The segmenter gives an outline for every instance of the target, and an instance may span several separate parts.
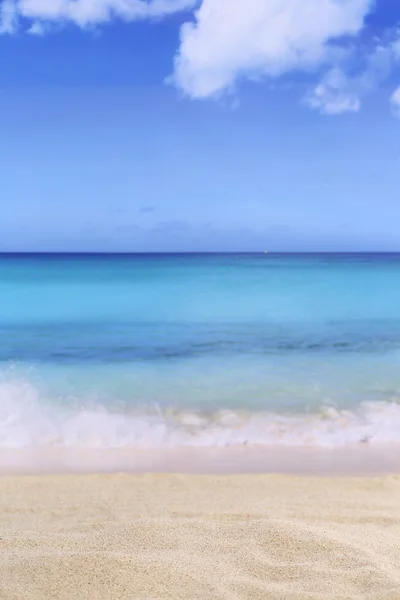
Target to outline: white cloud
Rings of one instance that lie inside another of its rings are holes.
[[[323,113],[332,115],[347,112],[357,112],[361,105],[359,93],[354,89],[352,89],[352,83],[341,68],[336,67],[331,69],[324,77],[321,83],[316,86],[312,93],[306,100],[310,107],[319,110]]]
[[[0,34],[11,34],[20,29],[32,35],[39,36],[58,29],[60,23],[72,23],[83,28],[119,19],[127,21],[160,17],[197,7],[192,21],[182,25],[180,46],[175,57],[173,74],[170,80],[190,98],[210,98],[233,89],[240,79],[278,78],[283,75],[299,71],[317,74],[321,81],[306,95],[305,104],[325,114],[338,114],[358,111],[364,96],[376,88],[390,73],[396,61],[400,61],[400,30],[388,33],[384,42],[375,39],[375,47],[368,52],[361,45],[359,35],[363,28],[365,18],[375,4],[375,0],[0,0]],[[391,98],[391,104],[395,113],[400,116],[400,87]]]
[[[205,0],[195,15],[195,22],[183,25],[181,32],[181,45],[175,60],[174,83],[188,95],[195,98],[201,98],[213,96],[233,87],[240,77],[278,76],[293,70],[311,70],[331,61],[340,49],[329,42],[344,36],[356,36],[362,29],[365,17],[371,6],[371,0]]]
[[[398,87],[393,93],[391,96],[390,100],[393,112],[393,113],[396,117],[400,118],[400,87]]]
[[[364,96],[375,89],[390,73],[396,58],[395,44],[390,42],[385,46],[379,43],[364,59],[362,67],[356,72],[347,72],[344,65],[331,68],[324,76],[321,81],[306,98],[306,103],[312,108],[316,109],[325,114],[340,114],[346,112],[357,112],[361,106],[361,101]]]
[[[47,24],[61,21],[70,22],[82,27],[104,23],[114,18],[118,18],[127,21],[164,16],[190,8],[194,5],[195,0],[4,0],[4,4],[7,5],[7,11],[2,11],[0,28],[6,33],[11,33],[17,29],[17,19],[22,18],[33,21],[28,31],[35,33]],[[9,14],[13,15],[12,25],[10,21]]]
[[[16,27],[18,17],[16,7],[14,0],[4,0],[0,10],[0,34],[9,34],[13,33]]]
[[[45,25],[40,22],[36,21],[31,25],[27,31],[29,34],[40,37],[44,35],[46,31]]]
[[[400,36],[398,39],[393,42],[392,46],[394,54],[397,60],[400,60]],[[399,35],[399,32],[398,33]]]

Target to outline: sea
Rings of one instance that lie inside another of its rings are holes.
[[[177,450],[243,447],[304,448],[341,448],[400,443],[400,254],[266,254],[262,253],[239,254],[0,254],[0,454],[11,464],[14,453],[50,455],[67,449],[83,453],[96,450],[122,449],[125,456],[151,450]]]

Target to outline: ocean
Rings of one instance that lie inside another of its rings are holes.
[[[0,450],[12,456],[13,451],[113,449],[132,450],[261,446],[341,448],[360,444],[377,445],[400,441],[400,254],[266,254],[72,255],[0,254]]]

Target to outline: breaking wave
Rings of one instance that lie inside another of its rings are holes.
[[[138,448],[154,449],[188,447],[217,447],[250,445],[306,446],[332,448],[340,448],[356,444],[369,444],[400,443],[400,405],[395,402],[369,402],[362,404],[355,410],[338,410],[326,407],[315,413],[292,413],[231,411],[225,410],[212,413],[178,410],[170,408],[151,408],[114,410],[105,406],[93,406],[89,399],[71,402],[66,399],[48,400],[31,382],[18,380],[0,382],[0,449],[43,448],[105,449]]]

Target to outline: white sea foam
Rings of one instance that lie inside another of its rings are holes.
[[[400,406],[394,402],[364,403],[355,411],[326,408],[317,413],[309,414],[281,414],[269,412],[248,412],[220,411],[213,414],[206,414],[168,409],[156,411],[133,411],[116,412],[103,406],[97,407],[70,405],[60,399],[56,402],[47,400],[32,383],[18,380],[0,382],[0,449],[40,448],[107,449],[136,448],[154,449],[188,447],[216,447],[250,445],[267,446],[271,445],[339,448],[362,443],[373,445],[395,442],[400,443]]]

